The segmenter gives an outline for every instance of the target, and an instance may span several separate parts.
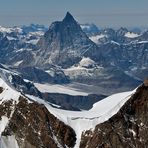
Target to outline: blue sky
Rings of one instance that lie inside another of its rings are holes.
[[[77,19],[79,23],[94,23],[101,27],[114,27],[129,26],[127,27],[133,26],[135,27],[148,26],[148,0],[0,0],[0,25],[7,26],[21,25],[25,24],[36,23],[47,25],[50,25],[50,23],[56,20],[60,20],[63,18],[67,11],[71,12],[73,16]]]

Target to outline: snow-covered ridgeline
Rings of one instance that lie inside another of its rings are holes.
[[[0,104],[5,101],[11,100],[12,98],[12,100],[17,102],[19,97],[21,94],[15,90],[10,87],[7,83],[0,78],[0,87],[4,88],[3,89],[2,93],[0,95]]]
[[[126,92],[115,94],[104,99],[94,104],[93,108],[88,111],[72,111],[60,110],[52,107],[46,102],[36,97],[28,95],[28,97],[40,103],[43,103],[51,113],[66,124],[70,126],[75,130],[77,137],[76,145],[75,146],[76,148],[79,147],[81,136],[82,132],[90,129],[94,129],[96,125],[105,121],[106,121],[120,110],[120,109],[124,104],[130,97],[135,91],[134,89],[134,91]]]

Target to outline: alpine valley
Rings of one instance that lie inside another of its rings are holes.
[[[93,24],[79,24],[68,11],[63,20],[54,22],[47,29],[45,26],[32,24],[28,26],[14,27],[4,27],[0,26],[0,148],[147,148],[148,146],[148,59],[148,30],[143,31],[139,29],[129,29],[125,28],[115,29],[108,28],[102,29]]]

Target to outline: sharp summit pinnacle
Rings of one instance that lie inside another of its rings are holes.
[[[72,15],[68,12],[67,12],[65,17],[64,17],[63,21],[68,21],[75,20]]]

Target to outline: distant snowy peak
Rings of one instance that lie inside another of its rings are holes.
[[[0,32],[5,33],[12,33],[13,32],[22,33],[22,29],[19,27],[4,27],[0,26]]]
[[[35,35],[41,34],[40,33],[43,35],[44,32],[48,30],[47,29],[45,26],[36,24],[30,24],[32,25],[25,26],[21,26],[7,27],[0,26],[0,32],[9,34],[12,33],[25,34],[32,33],[30,32],[35,33],[37,32],[38,34]]]
[[[46,32],[48,29],[43,25],[35,24],[31,24],[29,25],[25,25],[21,27],[23,29],[24,33],[28,34],[30,32]]]
[[[41,25],[37,25],[31,24],[30,26],[16,27],[18,26],[12,27],[4,27],[0,26],[0,31],[4,36],[5,37],[11,42],[16,41],[16,42],[29,44],[36,45],[36,44],[41,36],[43,36],[45,31],[48,29],[46,28],[45,27]]]
[[[7,28],[0,26],[0,32],[3,32],[8,33],[6,32],[10,33],[11,32],[11,28]]]
[[[98,33],[99,31],[98,27],[94,24],[90,24],[86,23],[88,24],[82,24],[80,25],[82,29],[87,35],[94,34]]]
[[[36,45],[39,40],[44,34],[45,28],[41,28],[41,27],[37,25],[32,25],[33,29],[31,28],[30,30],[30,26],[16,27],[0,27],[0,56],[0,63],[3,63],[15,66],[29,65],[33,65],[34,59],[33,55],[32,50],[36,49]]]
[[[126,32],[124,36],[130,38],[135,38],[141,35],[138,34],[133,32],[127,32],[127,34]]]
[[[103,34],[98,34],[100,35],[90,36],[89,39],[91,40],[95,43],[98,44],[100,39],[107,37],[107,35]]]

